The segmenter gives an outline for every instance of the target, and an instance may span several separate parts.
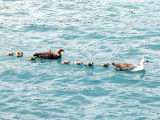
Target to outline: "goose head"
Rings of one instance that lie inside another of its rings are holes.
[[[140,63],[144,63],[149,61],[146,59],[142,59]]]
[[[57,54],[60,58],[61,56],[61,52],[65,52],[64,51],[63,49],[59,49],[57,52]]]
[[[58,52],[59,53],[64,52],[64,50],[63,49],[59,49]]]

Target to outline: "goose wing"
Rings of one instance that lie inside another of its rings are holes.
[[[41,56],[47,56],[51,54],[52,54],[52,50],[50,49],[49,48],[49,52],[41,53],[36,53],[32,55],[37,57]]]
[[[133,64],[125,63],[112,63],[113,65],[121,70],[126,70],[127,71],[134,70],[137,66]]]
[[[37,57],[47,55],[51,53],[36,53],[32,55],[35,56]]]
[[[39,55],[40,58],[49,59],[57,59],[61,57],[57,55],[52,53],[53,54],[45,54]]]

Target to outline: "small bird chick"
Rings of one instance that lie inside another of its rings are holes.
[[[29,60],[36,60],[36,57],[30,57]]]
[[[110,63],[105,63],[101,64],[101,66],[107,67],[109,64]]]
[[[23,52],[16,52],[16,55],[14,56],[21,57],[23,56]]]
[[[94,63],[90,62],[88,63],[86,63],[85,66],[93,66]]]
[[[15,53],[12,52],[7,53],[8,56],[11,56]]]
[[[62,64],[69,64],[71,62],[69,61],[62,61],[61,65]]]
[[[78,65],[84,64],[81,62],[76,62],[73,64]]]

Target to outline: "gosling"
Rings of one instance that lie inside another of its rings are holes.
[[[76,62],[73,64],[78,65],[84,64],[81,62]]]
[[[93,66],[95,64],[91,62],[88,63],[86,63],[85,66]]]
[[[61,65],[62,64],[70,64],[70,61],[62,61]]]
[[[14,56],[18,57],[22,57],[23,56],[23,52],[16,52],[16,55]]]
[[[36,57],[30,57],[29,60],[36,60]]]
[[[12,52],[7,53],[8,56],[11,56],[15,53]]]
[[[101,66],[105,67],[109,66],[109,63],[105,63],[101,64]]]

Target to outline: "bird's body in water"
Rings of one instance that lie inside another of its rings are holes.
[[[101,66],[105,67],[109,66],[109,63],[105,63],[101,64]]]
[[[53,50],[49,49],[49,52],[41,53],[35,53],[33,56],[39,57],[41,55],[48,55],[52,53],[52,51]]]
[[[56,59],[61,58],[61,52],[65,52],[64,51],[63,49],[59,49],[57,52],[57,54],[52,53],[51,49],[50,48],[49,52],[45,53],[36,53],[32,56],[40,57],[38,58],[51,59]]]
[[[140,71],[146,69],[144,67],[144,63],[149,61],[145,59],[142,59],[140,62],[140,66],[134,64],[128,63],[112,63],[112,65],[114,65],[116,67],[120,70],[129,71]]]
[[[61,64],[70,64],[70,61],[62,61]]]
[[[81,62],[76,62],[73,64],[78,65],[84,64]]]
[[[12,52],[7,53],[8,56],[11,56],[15,53]]]
[[[93,66],[95,64],[92,62],[88,62],[90,63],[86,63],[85,66]]]
[[[16,55],[14,56],[18,57],[22,57],[23,56],[23,52],[16,52]]]
[[[36,57],[30,57],[29,60],[36,60]]]

